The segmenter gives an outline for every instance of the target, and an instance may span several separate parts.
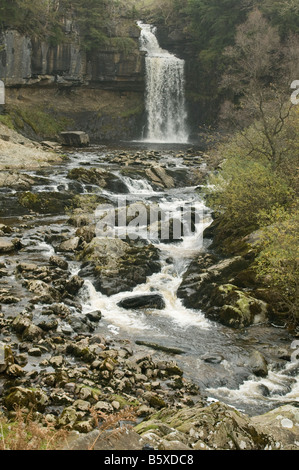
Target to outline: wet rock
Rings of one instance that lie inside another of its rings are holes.
[[[66,291],[70,294],[72,295],[76,295],[84,284],[84,280],[78,276],[76,275],[75,275],[71,277],[71,278],[67,283],[65,287]]]
[[[138,345],[142,345],[146,346],[155,350],[159,350],[170,354],[183,354],[186,352],[182,350],[182,349],[170,347],[162,345],[155,343],[145,341],[137,340],[136,339],[136,344]]]
[[[37,347],[33,347],[28,350],[28,355],[35,357],[39,357],[43,354],[42,353],[41,349]]]
[[[62,367],[62,366],[64,363],[64,361],[63,356],[59,355],[60,356],[55,356],[51,357],[49,361],[50,365],[56,369]]]
[[[43,214],[65,214],[66,210],[71,206],[73,197],[72,193],[64,191],[56,192],[49,192],[45,191],[37,193],[27,191],[18,195],[18,202],[22,207],[27,209],[32,212]]]
[[[37,326],[33,324],[30,324],[24,331],[22,335],[22,339],[25,341],[35,342],[40,340],[44,335],[44,331],[40,328]]]
[[[52,266],[54,266],[58,267],[63,270],[68,270],[68,262],[62,258],[54,255],[50,257],[49,261]]]
[[[101,311],[97,310],[96,311],[90,312],[86,314],[86,317],[92,322],[99,322],[101,320],[102,316],[102,315]]]
[[[68,306],[63,303],[54,303],[48,307],[41,312],[45,315],[51,315],[53,314],[58,316],[62,318],[65,318],[71,315],[71,310]]]
[[[212,354],[206,353],[205,355],[201,356],[201,359],[206,362],[209,363],[214,364],[218,364],[222,362],[224,358],[222,355],[216,354]]]
[[[72,169],[68,173],[68,178],[72,179],[85,184],[96,185],[102,188],[104,188],[117,193],[121,193],[125,194],[129,192],[127,187],[121,179],[115,175],[105,170],[98,168],[91,168],[89,169],[80,167]]]
[[[83,239],[86,243],[90,243],[92,240],[96,235],[96,226],[94,225],[86,225],[82,227],[79,227],[76,231],[76,235],[78,238],[79,236],[81,240]]]
[[[84,314],[76,314],[69,316],[69,317],[67,321],[73,330],[74,331],[80,333],[91,333],[95,330],[95,326],[94,322],[89,320]]]
[[[50,285],[43,281],[39,280],[25,280],[24,284],[29,291],[33,293],[38,297],[32,299],[33,302],[44,303],[52,303],[56,301],[59,301],[61,296],[59,292]]]
[[[146,170],[146,175],[150,181],[160,187],[169,189],[174,187],[174,182],[173,178],[169,175],[168,175],[166,170],[163,167],[159,166],[152,166],[152,167]]]
[[[145,295],[129,297],[120,301],[118,304],[121,307],[125,309],[138,309],[145,308],[164,309],[165,307],[165,302],[163,298],[160,294],[148,294],[150,295]]]
[[[258,376],[259,377],[266,377],[268,374],[268,365],[266,360],[262,354],[258,351],[253,351],[250,357],[249,363],[249,367],[250,367],[254,375]]]
[[[74,237],[69,238],[71,239],[66,240],[60,244],[58,248],[58,252],[74,252],[78,250],[79,250],[81,243],[81,238],[76,236]]]
[[[84,340],[81,341],[76,343],[72,343],[68,344],[66,352],[71,355],[80,359],[88,363],[92,363],[96,358],[96,355],[90,351],[88,343]]]
[[[19,334],[22,334],[26,328],[30,326],[31,324],[31,319],[27,317],[22,315],[18,315],[14,320],[12,324],[13,329]]]
[[[161,266],[159,260],[159,250],[152,245],[146,245],[138,246],[137,244],[131,245],[119,239],[113,239],[95,238],[92,242],[85,247],[80,257],[84,263],[78,276],[85,277],[94,277],[93,282],[97,290],[109,296],[124,291],[132,290],[137,285],[145,282],[148,276],[160,270]]]
[[[37,326],[43,330],[46,331],[56,330],[58,327],[58,322],[56,318],[52,318],[48,317],[50,318],[42,319],[37,322]]]
[[[26,373],[21,366],[20,366],[16,364],[12,364],[14,365],[10,365],[6,370],[6,375],[13,378],[18,378],[23,377]]]
[[[6,237],[0,237],[0,254],[4,254],[13,252],[16,248],[15,245],[12,240]]]

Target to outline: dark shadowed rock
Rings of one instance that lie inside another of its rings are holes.
[[[164,309],[165,307],[165,302],[162,296],[158,294],[151,294],[147,295],[144,295],[131,297],[124,299],[118,303],[119,306],[126,309],[136,309],[147,308]]]
[[[88,134],[82,131],[71,131],[67,132],[61,132],[60,135],[62,140],[62,144],[66,146],[77,147],[83,147],[88,146],[90,142]]]

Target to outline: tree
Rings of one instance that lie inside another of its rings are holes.
[[[258,146],[252,138],[253,133],[243,130],[243,136],[247,143],[249,153],[259,152],[262,157],[267,159],[276,170],[281,164],[285,148],[281,143],[282,133],[289,118],[293,105],[290,99],[290,85],[297,72],[299,77],[299,39],[293,36],[282,45],[277,28],[271,26],[267,20],[257,8],[250,13],[246,22],[238,27],[235,40],[235,45],[227,48],[224,54],[227,61],[227,71],[223,76],[222,87],[230,92],[230,99],[223,104],[221,116],[224,122],[228,122],[235,128],[244,129],[249,125],[253,126],[263,139],[263,145]]]

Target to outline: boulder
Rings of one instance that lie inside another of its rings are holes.
[[[186,307],[201,310],[211,319],[233,328],[240,328],[254,324],[263,322],[268,318],[270,311],[270,306],[262,300],[255,297],[254,291],[247,288],[243,290],[239,285],[245,286],[245,281],[240,282],[240,273],[246,273],[251,262],[241,256],[236,256],[232,258],[220,259],[213,255],[207,254],[193,260],[183,277],[182,282],[178,290],[178,297],[182,299],[183,303]],[[238,286],[231,283],[236,279]]]
[[[0,237],[0,254],[4,254],[12,252],[15,250],[15,246],[12,240],[6,237]]]
[[[226,326],[234,328],[242,328],[247,326],[265,321],[267,317],[267,304],[260,300],[254,298],[247,293],[240,290],[235,286],[230,284],[226,284],[214,288],[211,294],[211,303],[216,306],[209,309],[206,313],[208,317],[218,321]]]
[[[119,306],[125,309],[140,309],[144,308],[159,309],[165,309],[165,302],[163,298],[160,294],[149,294],[147,295],[142,295],[125,298],[118,303]]]
[[[61,258],[58,256],[54,255],[50,257],[49,261],[52,266],[58,267],[63,270],[68,270],[68,265],[67,261],[62,258]]]
[[[158,448],[163,448],[164,440],[177,441],[174,447],[180,443],[187,446],[191,449],[230,450],[298,449],[298,409],[291,406],[284,406],[265,415],[251,418],[227,405],[219,402],[204,407],[200,402],[194,406],[176,410],[172,408],[165,408],[144,420],[133,429],[144,439],[151,437],[151,441]],[[165,427],[172,429],[170,434]]]
[[[81,254],[81,260],[84,262],[78,276],[83,277],[92,277],[96,289],[106,295],[113,295],[120,292],[132,290],[136,286],[145,282],[147,277],[155,273],[160,271],[161,267],[159,259],[159,250],[152,245],[139,245],[136,243],[131,245],[125,241],[115,238],[94,238],[91,243],[87,244]]]
[[[299,410],[297,406],[288,405],[284,405],[271,411],[263,415],[252,417],[251,421],[254,425],[268,430],[276,441],[277,443],[276,448],[287,450],[298,450],[299,436]]]
[[[47,396],[45,392],[38,388],[25,388],[18,386],[20,387],[16,387],[9,392],[9,394],[4,397],[4,403],[8,410],[14,411],[16,406],[29,409],[35,411],[44,412],[45,408],[49,401]]]
[[[253,374],[259,377],[266,377],[268,374],[268,365],[266,360],[262,354],[258,351],[253,351],[251,354],[249,361],[249,366],[252,370]]]
[[[89,146],[90,141],[89,136],[88,134],[82,131],[69,131],[67,132],[61,132],[60,135],[62,140],[62,144],[66,146],[75,147],[84,147]]]
[[[152,166],[152,167],[146,170],[146,175],[150,181],[159,187],[165,188],[169,189],[174,187],[175,185],[173,178],[169,175],[168,175],[166,171],[163,167],[159,166]]]

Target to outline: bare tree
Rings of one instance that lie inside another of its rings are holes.
[[[231,98],[223,104],[221,116],[224,122],[228,122],[242,131],[248,147],[248,153],[258,152],[269,160],[274,168],[280,165],[285,149],[285,143],[280,142],[280,136],[290,115],[293,105],[290,99],[291,93],[291,84],[294,79],[299,78],[299,39],[295,36],[290,37],[283,45],[277,29],[269,24],[257,8],[248,17],[247,21],[238,27],[235,40],[235,45],[226,49],[225,53],[228,63],[227,69],[222,79],[222,88],[230,91]],[[262,138],[257,145],[255,133],[251,133],[244,129],[250,125],[256,129]]]

